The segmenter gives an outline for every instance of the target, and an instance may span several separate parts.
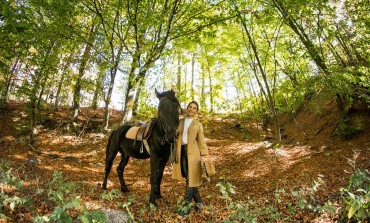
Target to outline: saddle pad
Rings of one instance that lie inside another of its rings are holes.
[[[125,136],[126,138],[135,140],[139,129],[141,128],[139,127],[133,126],[135,127],[132,127],[127,131]]]

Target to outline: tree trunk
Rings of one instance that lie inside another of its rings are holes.
[[[191,88],[190,92],[191,100],[195,100],[194,95],[194,83],[195,69],[195,65],[196,53],[194,52],[192,53],[191,68]]]
[[[60,96],[62,89],[63,83],[66,76],[66,74],[69,68],[72,61],[73,56],[73,52],[72,54],[71,52],[67,59],[65,63],[61,72],[61,78],[60,78],[56,92],[54,96],[55,98],[54,105],[54,109],[57,110],[58,110],[58,108],[60,100]]]
[[[244,105],[243,107],[242,102],[246,97],[245,96],[244,90],[239,86],[243,85],[240,83],[242,83],[241,76],[239,71],[235,71],[237,72],[236,91],[237,91],[236,93],[238,101],[238,105],[240,114],[243,114],[244,110],[243,109]],[[240,95],[243,95],[241,99]]]
[[[181,76],[182,78],[181,71],[181,56],[179,51],[175,54],[177,54],[177,81],[176,86],[177,84],[177,90],[181,92],[184,92],[186,95],[185,87],[186,89],[186,86],[182,86],[181,83]]]
[[[210,111],[211,113],[214,112],[214,101],[213,88],[212,77],[211,72],[208,66],[207,67],[208,74],[209,84],[209,88],[210,104]]]
[[[136,89],[134,88],[133,87],[131,82],[129,80],[127,87],[125,97],[125,107],[123,113],[123,117],[122,124],[131,120],[133,116],[133,110],[135,97],[135,93]]]
[[[116,55],[114,57],[114,52],[112,52],[114,64],[113,65],[110,69],[110,81],[108,90],[107,94],[105,98],[104,116],[103,119],[103,126],[102,126],[106,131],[109,125],[109,103],[110,105],[113,90],[116,76],[120,59],[123,50],[123,46],[121,45]]]
[[[204,110],[206,104],[205,100],[206,102],[205,87],[205,76],[204,69],[200,69],[202,70],[201,73],[201,90],[200,105]]]
[[[17,58],[14,63],[9,72],[9,75],[5,76],[4,84],[2,88],[1,87],[0,100],[0,109],[6,108],[5,107],[5,105],[7,100],[8,94],[11,84],[13,77],[15,76],[14,73],[18,64],[19,60],[19,58]]]
[[[31,95],[29,97],[29,101],[30,99],[28,106],[30,117],[30,142],[31,144],[34,142],[34,138],[35,128],[37,122],[36,117],[38,112],[37,109],[38,109],[37,104],[37,93],[38,89],[42,76],[42,71],[36,70],[35,75],[33,78],[33,86],[31,91]]]
[[[105,72],[98,72],[98,76],[95,83],[95,88],[92,100],[90,107],[91,109],[96,110],[98,106],[98,102],[102,91],[102,86],[103,78],[105,74]]]
[[[318,68],[321,69],[325,76],[330,76],[331,74],[324,60],[320,55],[318,50],[314,43],[310,40],[308,35],[305,32],[304,28],[295,20],[293,16],[289,14],[287,9],[285,7],[280,0],[272,0],[273,3],[275,7],[280,13],[285,23],[296,33],[310,55],[311,57],[315,62]],[[341,111],[345,110],[345,104],[343,99],[342,96],[337,93],[336,96],[336,101],[338,106]],[[333,84],[329,83],[330,87]]]
[[[285,23],[296,33],[310,55],[311,57],[315,62],[319,69],[321,69],[325,75],[330,75],[330,73],[327,67],[323,58],[321,57],[319,52],[317,48],[313,42],[311,41],[309,37],[305,32],[304,28],[300,25],[298,23],[288,12],[280,0],[272,0],[273,3],[275,7],[280,13]]]
[[[137,87],[135,93],[134,100],[134,104],[132,112],[133,117],[134,117],[138,114],[137,113],[138,106],[137,106],[139,101],[139,97],[143,88],[145,87],[145,75],[143,74],[139,76],[137,83]]]
[[[139,66],[140,57],[140,53],[138,49],[136,49],[136,52],[131,63],[131,69],[129,73],[127,86],[125,96],[124,102],[123,117],[122,124],[131,120],[132,119],[134,102],[135,98],[135,93],[136,89],[135,88],[137,75],[136,77],[136,72]]]
[[[44,96],[45,86],[49,77],[49,73],[50,73],[49,67],[52,66],[50,60],[54,46],[55,46],[55,42],[53,41],[47,50],[47,52],[45,56],[44,55],[45,59],[43,61],[41,71],[40,70],[41,79],[38,87],[39,91],[39,95],[37,101],[37,109],[40,109],[42,98],[43,94]]]
[[[264,86],[266,90],[265,96],[269,109],[272,114],[274,122],[275,128],[275,138],[278,143],[281,141],[281,135],[279,123],[277,115],[277,112],[275,108],[275,104],[274,99],[272,94],[267,80],[267,76],[262,66],[257,49],[257,47],[252,37],[246,24],[239,11],[237,11],[239,17],[242,23],[243,28],[246,33],[254,55],[254,59],[256,60],[256,65],[257,65],[261,75],[263,79]],[[257,72],[255,72],[255,75],[258,80]]]
[[[89,60],[91,56],[90,54],[96,34],[95,33],[95,25],[97,25],[93,22],[92,26],[91,26],[89,34],[88,41],[86,44],[84,51],[79,68],[78,72],[78,76],[77,76],[73,94],[73,101],[72,110],[73,108],[71,122],[76,122],[79,114],[80,104],[80,98],[82,86],[82,79],[85,73],[86,68],[88,61]]]

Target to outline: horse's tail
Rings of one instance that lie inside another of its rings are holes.
[[[107,189],[107,182],[109,173],[111,170],[112,164],[115,156],[114,152],[115,151],[111,151],[113,147],[114,150],[114,146],[112,145],[112,141],[114,141],[114,137],[116,130],[115,130],[110,134],[106,148],[105,166],[105,175],[104,180],[102,186],[103,189]],[[114,156],[112,156],[113,154]]]
[[[124,135],[131,126],[124,125],[116,129],[110,134],[106,148],[106,159],[108,159],[109,155],[112,155],[109,153],[113,153],[115,154],[118,152],[120,144],[120,137],[124,137]]]
[[[108,158],[110,145],[111,145],[112,138],[116,130],[115,130],[113,131],[112,131],[109,137],[108,142],[106,148],[106,160]]]

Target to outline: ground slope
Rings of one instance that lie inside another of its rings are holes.
[[[79,183],[81,196],[88,208],[100,210],[106,209],[123,210],[119,206],[128,202],[131,197],[133,200],[128,207],[137,222],[220,222],[229,216],[232,211],[226,207],[231,203],[249,204],[251,211],[264,206],[272,206],[294,221],[307,222],[335,222],[337,215],[321,215],[299,210],[290,217],[284,209],[287,203],[294,203],[297,198],[283,192],[299,191],[304,192],[311,191],[317,201],[338,200],[338,189],[347,185],[349,176],[357,169],[370,169],[370,115],[363,111],[353,112],[351,121],[362,128],[363,132],[350,140],[344,140],[334,134],[339,118],[339,112],[333,100],[322,100],[320,104],[308,102],[298,113],[280,116],[283,140],[281,144],[272,146],[273,132],[261,130],[260,124],[232,117],[208,116],[199,115],[199,119],[203,123],[210,152],[215,160],[217,173],[210,182],[205,182],[200,189],[206,207],[201,214],[194,212],[184,220],[178,217],[175,211],[184,194],[185,187],[183,182],[178,182],[171,179],[171,164],[165,170],[162,188],[163,198],[158,201],[158,211],[150,211],[148,205],[148,196],[150,191],[149,178],[149,160],[137,160],[131,159],[126,169],[125,178],[131,190],[128,194],[118,194],[110,200],[101,198],[100,184],[103,180],[105,149],[108,137],[98,132],[97,127],[101,122],[102,111],[82,110],[81,121],[85,127],[79,136],[66,134],[63,123],[68,120],[68,110],[50,113],[46,111],[44,121],[40,126],[33,145],[28,144],[26,114],[23,104],[12,103],[7,105],[7,109],[1,113],[0,131],[0,157],[8,162],[14,175],[23,180],[28,189],[21,194],[35,199],[35,210],[41,215],[47,215],[54,207],[44,196],[34,194],[36,188],[47,188],[55,171],[60,171],[67,180]],[[109,179],[109,191],[119,190],[119,182],[115,169],[121,157],[117,157]],[[12,212],[13,222],[31,220],[33,212]],[[223,196],[220,185],[232,184],[236,194],[229,193],[230,201]],[[120,111],[113,111],[111,115],[111,123],[120,123]],[[312,190],[312,182],[321,183],[316,192]],[[279,192],[284,202],[277,200],[277,191]]]

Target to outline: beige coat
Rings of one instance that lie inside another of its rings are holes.
[[[189,183],[189,187],[195,187],[200,186],[202,182],[202,178],[201,173],[202,173],[201,162],[201,156],[208,155],[208,149],[206,144],[202,124],[198,120],[194,118],[190,125],[188,129],[188,163]],[[177,141],[177,157],[178,163],[174,163],[172,175],[172,179],[184,180],[181,173],[181,169],[180,162],[182,138],[184,126],[184,119],[181,119],[178,129],[179,135]]]

